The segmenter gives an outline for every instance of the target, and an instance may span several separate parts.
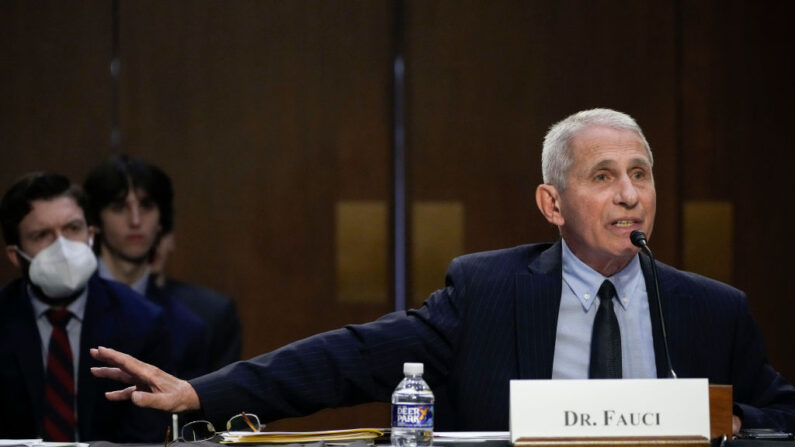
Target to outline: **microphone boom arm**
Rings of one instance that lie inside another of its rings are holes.
[[[646,236],[642,231],[635,230],[630,235],[631,242],[635,245],[641,248],[644,253],[650,258],[656,293],[659,316],[660,321],[665,355],[669,372],[669,377],[674,379],[678,378],[674,370],[670,356],[668,344],[666,325],[663,313],[662,302],[662,296],[660,291],[658,274],[656,265],[656,261],[646,241]]]

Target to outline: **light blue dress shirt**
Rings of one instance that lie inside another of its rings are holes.
[[[621,334],[622,366],[623,378],[657,378],[649,305],[645,282],[637,254],[624,269],[609,278],[605,277],[588,266],[573,254],[564,240],[562,244],[562,289],[553,364],[552,379],[588,379],[592,327],[599,304],[597,293],[603,281],[607,279],[613,283],[617,292],[619,306],[614,306]]]
[[[65,329],[66,330],[73,359],[73,375],[75,382],[75,392],[77,392],[78,372],[78,368],[80,357],[80,341],[82,325],[84,318],[85,310],[87,299],[88,287],[86,287],[80,295],[71,303],[65,308],[72,313],[72,317],[68,322]],[[38,298],[28,285],[27,292],[31,300],[42,345],[42,357],[45,374],[46,375],[48,352],[49,354],[49,344],[53,328],[46,314],[46,312],[53,307],[45,303]]]
[[[146,295],[147,287],[150,274],[148,267],[143,276],[133,284],[128,286],[144,298]],[[97,257],[98,265],[98,274],[100,278],[119,282],[112,274],[106,264],[101,257]]]

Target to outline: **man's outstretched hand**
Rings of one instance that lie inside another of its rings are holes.
[[[124,389],[106,393],[106,399],[113,401],[131,400],[137,406],[157,409],[170,412],[180,412],[200,409],[200,402],[198,396],[190,384],[186,381],[170,375],[152,365],[143,362],[129,355],[110,348],[100,347],[90,349],[90,355],[99,361],[110,365],[110,367],[94,367],[90,370],[95,377],[116,380],[131,385]]]

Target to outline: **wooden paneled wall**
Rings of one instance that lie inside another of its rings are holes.
[[[449,255],[556,238],[556,234],[535,209],[534,188],[541,181],[540,152],[543,135],[552,123],[579,109],[604,106],[628,112],[642,125],[654,152],[659,211],[652,244],[661,261],[694,269],[716,249],[729,250],[724,279],[745,290],[768,343],[770,361],[786,376],[795,381],[792,321],[795,309],[790,240],[787,236],[791,203],[793,60],[788,30],[795,3],[784,0],[766,2],[701,0],[695,2],[545,1],[281,1],[118,1],[120,69],[119,108],[122,150],[158,164],[172,176],[176,191],[177,250],[168,269],[174,276],[212,286],[237,300],[244,326],[244,355],[253,356],[316,332],[372,319],[392,309],[391,275],[381,281],[386,294],[367,300],[347,300],[338,295],[340,241],[350,240],[337,209],[392,210],[392,55],[396,45],[405,49],[407,193],[425,216],[454,216],[449,223],[408,216],[410,261],[422,264],[428,245],[412,245],[412,234],[436,234],[427,225],[454,225],[455,240],[440,242]],[[80,182],[88,170],[109,154],[114,87],[109,73],[114,25],[110,1],[36,2],[9,0],[0,3],[0,188],[5,189],[17,176],[34,169],[60,170]],[[372,405],[276,423],[273,428],[314,428],[388,424],[388,407]],[[435,286],[419,273],[409,276],[409,296],[424,296],[443,283],[444,262],[427,266],[440,272]],[[691,216],[727,231],[722,239],[703,239],[697,225],[684,224]],[[388,245],[379,250],[353,250],[370,254],[390,272],[392,249]],[[696,237],[706,253],[685,253]],[[383,212],[371,212],[372,225],[384,225]],[[2,262],[0,281],[16,274]],[[719,219],[709,209],[729,210]],[[375,234],[392,234],[390,226]]]
[[[795,357],[793,321],[795,314],[795,264],[790,255],[795,247],[790,236],[795,188],[790,171],[795,161],[795,146],[793,137],[795,60],[795,47],[787,30],[788,18],[795,14],[795,3],[786,1],[744,2],[699,1],[682,3],[682,32],[683,50],[681,131],[680,204],[705,200],[728,204],[733,209],[730,276],[728,282],[748,293],[750,306],[767,342],[768,357],[776,368],[791,381],[795,381]],[[721,263],[724,259],[705,253],[706,262]],[[680,240],[679,247],[687,247],[688,240]]]

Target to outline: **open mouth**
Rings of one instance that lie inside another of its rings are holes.
[[[612,223],[612,225],[617,227],[620,228],[629,228],[634,226],[638,224],[639,222],[635,220],[617,220]]]

